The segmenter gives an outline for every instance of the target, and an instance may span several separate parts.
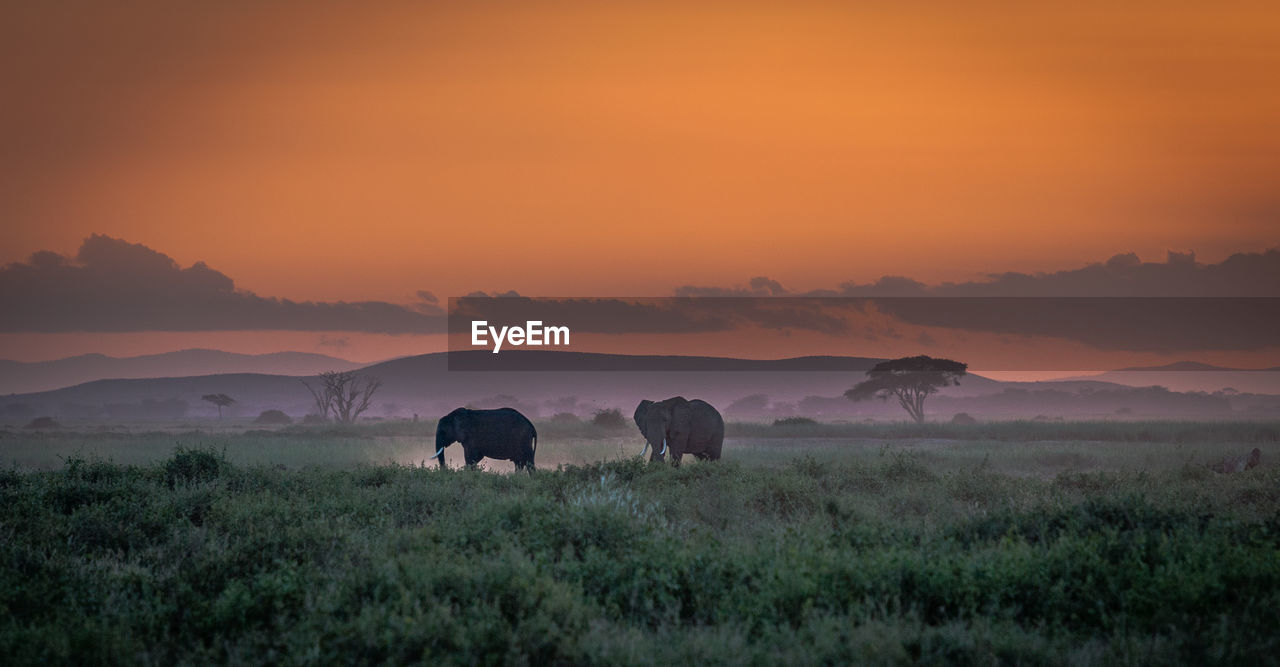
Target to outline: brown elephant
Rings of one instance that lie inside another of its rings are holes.
[[[724,438],[724,422],[722,416],[714,407],[702,400],[687,400],[683,397],[678,396],[657,402],[644,399],[636,408],[634,420],[646,440],[645,448],[641,452],[641,456],[652,447],[651,461],[663,461],[669,453],[675,465],[679,465],[683,455],[688,454],[702,460],[719,460]]]

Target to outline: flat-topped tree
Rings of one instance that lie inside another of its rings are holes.
[[[924,421],[924,400],[941,388],[959,384],[959,379],[967,372],[967,364],[947,359],[938,359],[922,355],[891,360],[879,363],[866,373],[867,379],[846,391],[844,395],[854,402],[876,398],[886,400],[891,397],[896,397],[901,405],[918,424]]]
[[[218,407],[219,420],[222,418],[222,408],[235,403],[235,399],[223,393],[218,393],[216,394],[209,394],[202,396],[202,400],[210,402],[214,404]]]

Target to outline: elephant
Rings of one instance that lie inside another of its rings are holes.
[[[698,399],[690,400],[678,396],[658,402],[643,400],[636,408],[634,420],[647,442],[641,452],[641,457],[652,446],[651,461],[662,461],[669,452],[675,466],[679,465],[684,454],[690,454],[701,460],[718,460],[721,456],[724,434],[724,423],[721,414],[710,404]]]
[[[437,452],[432,457],[438,459],[440,469],[445,469],[444,449],[456,441],[462,444],[466,466],[474,466],[484,457],[513,461],[517,470],[533,470],[537,441],[536,429],[527,417],[515,409],[505,407],[491,410],[477,410],[459,408],[440,418],[436,431]]]

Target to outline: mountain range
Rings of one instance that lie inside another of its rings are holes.
[[[1204,391],[1211,392],[1224,390],[1245,393],[1268,394],[1280,394],[1280,367],[1257,369],[1240,369],[1210,365],[1197,362],[1184,361],[1160,366],[1123,368],[1093,375],[1067,379],[1072,380],[1093,380],[1135,387],[1162,386],[1175,391]]]
[[[502,370],[493,369],[496,355],[480,351],[472,353],[434,353],[395,359],[361,368],[361,375],[378,377],[383,383],[367,416],[433,418],[458,406],[491,407],[510,405],[537,417],[566,411],[585,416],[603,408],[619,408],[628,413],[639,399],[680,395],[703,398],[725,409],[727,414],[748,417],[802,415],[829,418],[879,417],[902,418],[895,401],[852,404],[842,394],[880,359],[856,357],[808,357],[780,360],[517,351],[503,353]],[[37,415],[76,418],[151,419],[156,418],[214,418],[218,408],[202,400],[203,395],[225,393],[237,401],[224,412],[233,417],[253,416],[266,409],[279,409],[297,418],[316,411],[303,380],[320,369],[342,368],[331,358],[313,355],[298,373],[224,373],[172,377],[95,380],[59,389],[0,397],[0,414],[13,424]],[[1159,388],[1133,388],[1095,377],[1037,382],[1002,382],[970,373],[955,387],[948,387],[929,400],[935,415],[968,410],[991,418],[1045,414],[1099,417],[1112,414],[1225,417],[1241,412],[1266,416],[1280,410],[1280,397],[1231,396],[1172,392]],[[1130,372],[1162,375],[1182,372],[1208,374],[1218,371],[1164,371],[1144,369]],[[458,367],[491,369],[460,371]]]
[[[282,352],[253,355],[206,349],[189,349],[174,352],[130,357],[114,357],[101,354],[87,354],[49,361],[31,362],[0,360],[0,395],[49,391],[96,380],[198,376],[231,373],[250,373],[288,375],[311,375],[327,370],[352,370],[364,364],[325,355],[299,352]]]

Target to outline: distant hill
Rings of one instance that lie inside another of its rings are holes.
[[[1217,366],[1191,361],[1181,361],[1161,366],[1124,368],[1082,378],[1072,378],[1068,380],[1094,380],[1134,387],[1162,386],[1171,390],[1184,392],[1195,391],[1213,392],[1228,389],[1243,393],[1270,394],[1280,394],[1280,367],[1257,369],[1241,369]]]
[[[721,357],[673,355],[632,355],[560,351],[537,351],[515,350],[496,355],[479,349],[451,353],[431,354],[408,358],[420,360],[424,363],[437,363],[437,357],[444,357],[451,370],[474,371],[662,371],[688,372],[693,371],[740,372],[747,371],[864,372],[885,359],[841,356],[808,356],[780,359],[748,359]],[[401,366],[401,359],[376,365],[370,368]]]
[[[806,357],[778,360],[515,351],[498,356],[480,350],[451,360],[445,352],[401,358],[365,367],[360,371],[384,381],[367,416],[435,418],[458,406],[488,407],[513,406],[538,419],[562,411],[586,416],[601,408],[621,408],[627,415],[641,398],[658,399],[676,395],[709,400],[732,418],[767,418],[800,414],[828,419],[904,418],[895,401],[850,402],[841,395],[880,359],[852,357]],[[0,398],[0,417],[11,424],[33,416],[47,415],[65,418],[163,419],[213,419],[217,408],[201,400],[202,394],[226,393],[238,401],[224,412],[230,417],[253,416],[266,409],[279,409],[297,418],[315,410],[299,376],[242,373],[168,378],[99,380],[57,390]],[[977,375],[967,375],[958,387],[949,387],[930,399],[928,410],[936,419],[963,410],[984,418],[1045,415],[1107,417],[1116,414],[1184,416],[1230,416],[1233,409],[1225,398],[1136,389],[1094,379],[1068,382],[999,382]],[[1258,409],[1268,414],[1275,408],[1267,398]],[[492,369],[460,371],[457,366]]]
[[[1224,371],[1241,370],[1222,367],[1191,361],[1181,361],[1159,366],[1135,367],[1117,369],[1117,372],[1135,372],[1158,371]]]
[[[167,353],[129,357],[115,357],[99,354],[87,354],[45,362],[24,362],[0,360],[0,395],[47,391],[103,379],[119,379],[181,377],[232,373],[249,373],[283,375],[310,375],[326,370],[352,370],[362,364],[324,355],[298,352],[283,352],[255,355],[242,354],[206,349],[190,349]]]
[[[809,395],[839,396],[880,359],[849,357],[805,357],[783,360],[755,360],[709,357],[614,355],[585,353],[512,351],[497,355],[480,351],[459,353],[452,360],[468,367],[491,368],[499,360],[503,370],[450,371],[448,353],[435,353],[401,358],[369,366],[361,370],[384,381],[370,415],[430,415],[467,404],[516,403],[535,412],[574,411],[585,413],[604,407],[631,407],[641,398],[664,398],[678,393],[726,404],[751,393],[766,393],[775,401],[797,401]],[[312,411],[311,398],[297,375],[223,373],[192,377],[100,380],[55,390],[0,398],[0,404],[12,418],[30,413],[72,415],[105,414],[109,407],[152,401],[185,401],[190,416],[216,416],[216,408],[201,401],[202,394],[226,393],[238,401],[226,414],[256,415],[262,409],[280,409],[297,417]],[[976,391],[993,381],[973,375],[964,382],[965,391]],[[551,367],[568,370],[525,370]]]

